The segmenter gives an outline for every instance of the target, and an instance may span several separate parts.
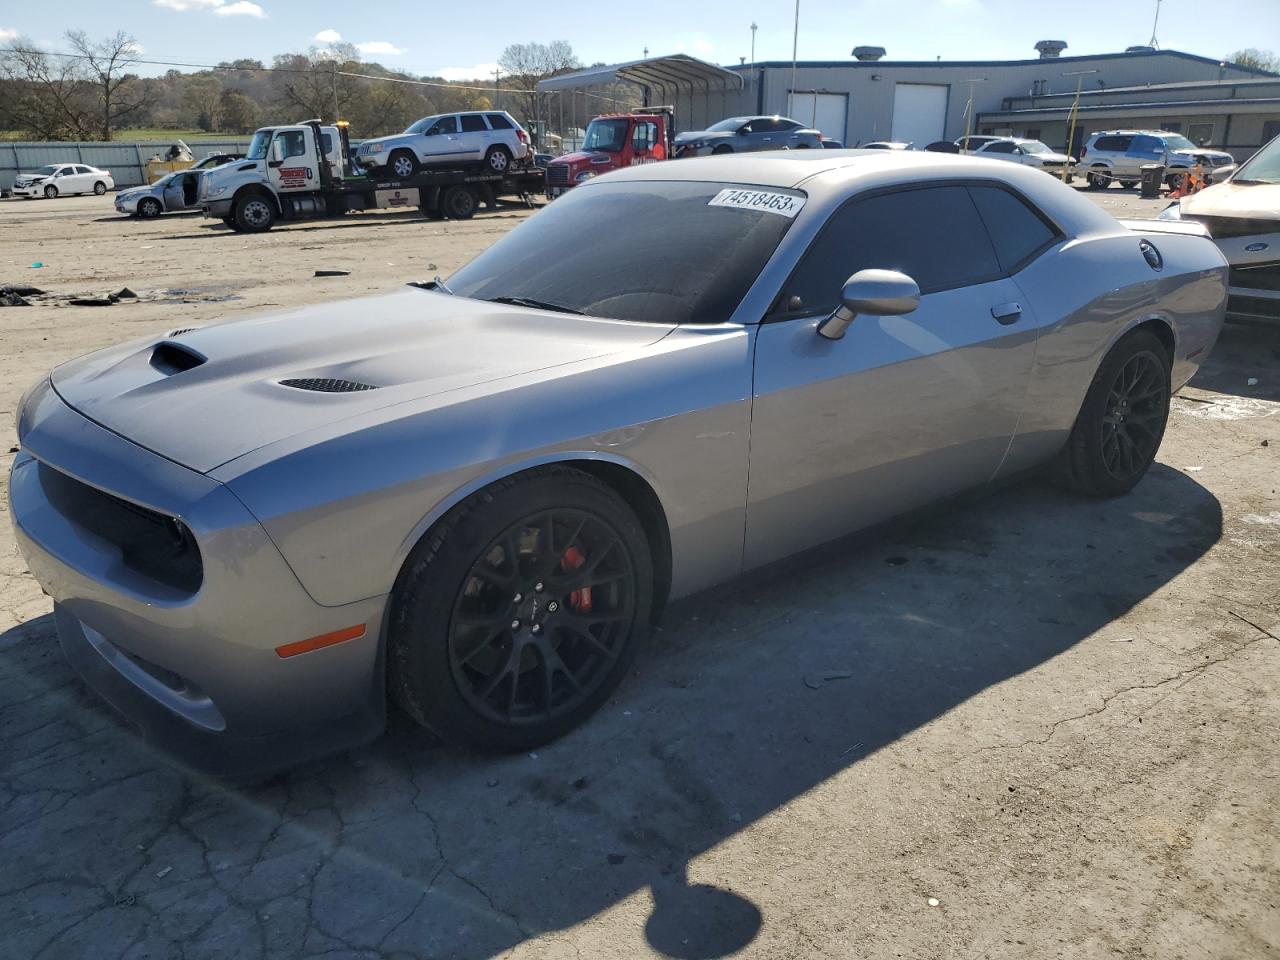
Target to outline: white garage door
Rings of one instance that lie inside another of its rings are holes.
[[[895,87],[891,140],[914,143],[919,149],[944,137],[949,86],[943,85],[934,85],[898,83]]]
[[[808,127],[816,129],[827,137],[841,141],[845,140],[848,98],[846,94],[836,94],[805,92],[795,92],[790,99],[788,116]]]

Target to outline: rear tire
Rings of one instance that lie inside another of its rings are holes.
[[[403,179],[418,174],[420,167],[418,159],[411,151],[402,149],[392,153],[385,168],[387,174],[398,179]]]
[[[509,171],[513,159],[509,150],[504,146],[499,145],[489,149],[484,160],[486,171],[490,173],[504,175]]]
[[[1106,189],[1109,185],[1109,178],[1105,171],[1091,171],[1086,176],[1087,185],[1090,190]]]
[[[479,205],[478,199],[475,193],[471,188],[460,185],[455,185],[447,188],[442,192],[439,202],[439,208],[449,219],[467,220],[473,217]]]
[[[273,201],[266,195],[259,193],[249,193],[237,199],[233,207],[233,216],[238,230],[242,232],[264,232],[271,229],[276,219],[276,212]]]
[[[100,196],[104,195],[107,190],[105,183],[100,181],[95,183],[93,191],[95,195]]]
[[[1149,330],[1135,330],[1121,339],[1104,358],[1088,391],[1067,442],[1053,466],[1058,483],[1074,492],[1091,497],[1114,497],[1129,492],[1145,475],[1159,448],[1167,421],[1170,403],[1170,360],[1160,339]]]
[[[580,470],[552,465],[501,481],[469,497],[446,515],[415,548],[401,572],[392,597],[387,642],[388,683],[391,694],[412,717],[447,741],[475,750],[494,752],[526,751],[558,738],[582,722],[601,706],[625,676],[646,631],[653,595],[653,568],[645,533],[633,511],[613,489]]]

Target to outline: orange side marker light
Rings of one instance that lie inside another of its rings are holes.
[[[323,648],[361,637],[366,633],[365,624],[359,624],[331,632],[277,647],[275,651],[279,657],[286,658]]]

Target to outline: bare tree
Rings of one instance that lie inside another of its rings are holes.
[[[122,31],[100,42],[91,41],[83,31],[68,31],[65,37],[80,59],[83,70],[96,88],[98,102],[100,135],[103,140],[110,141],[115,127],[138,113],[147,105],[146,88],[135,74],[127,72],[129,67],[137,61],[139,53],[135,38]]]
[[[28,41],[19,39],[0,51],[0,76],[5,82],[8,123],[38,140],[91,139],[93,125],[90,91],[83,64],[76,59],[50,56],[31,47]]]
[[[510,45],[502,53],[499,63],[506,89],[513,92],[526,120],[546,120],[550,113],[550,105],[556,94],[537,92],[538,81],[579,68],[581,64],[567,41],[554,41],[549,44],[532,43]]]
[[[1241,66],[1272,72],[1280,72],[1280,56],[1269,50],[1263,50],[1256,48],[1247,48],[1236,51],[1227,57],[1228,62]]]

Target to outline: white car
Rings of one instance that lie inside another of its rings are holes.
[[[474,111],[430,116],[417,121],[400,134],[367,140],[359,145],[355,159],[360,166],[377,174],[405,178],[417,173],[422,166],[482,162],[488,172],[504,174],[515,161],[524,161],[530,154],[529,135],[512,116],[504,111]]]
[[[1065,154],[1056,152],[1039,140],[1012,137],[991,140],[970,151],[972,156],[998,159],[1044,169],[1056,175],[1061,173],[1064,165],[1069,168],[1075,165],[1076,159]]]
[[[101,196],[114,187],[114,181],[110,172],[83,164],[48,164],[30,173],[19,173],[15,179],[12,192],[16,196],[29,198],[42,197],[53,199],[60,195],[92,193]]]

